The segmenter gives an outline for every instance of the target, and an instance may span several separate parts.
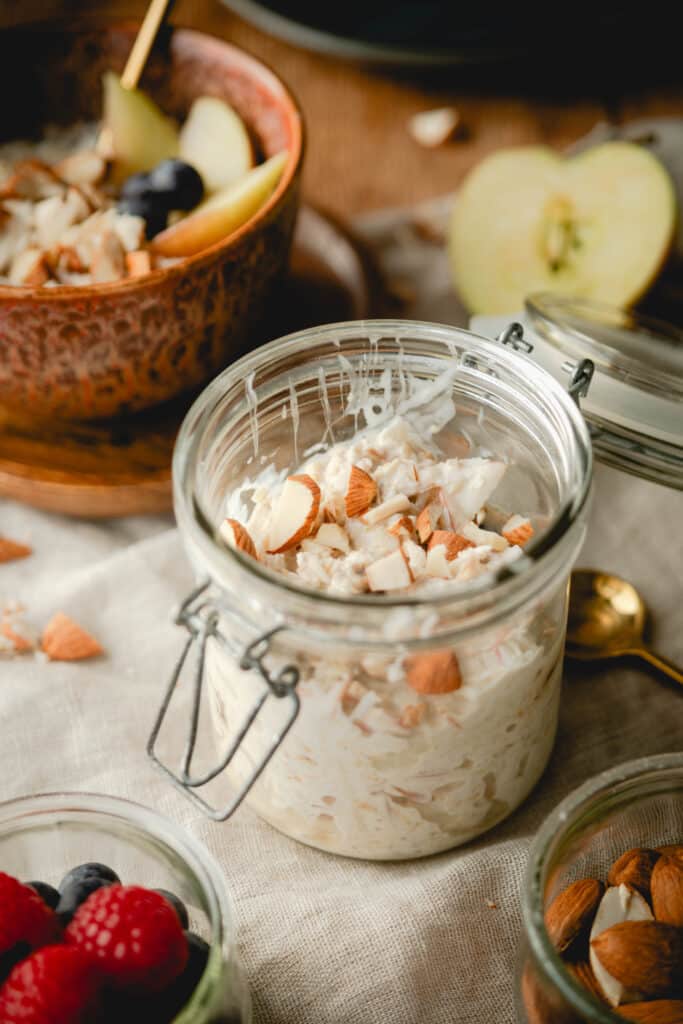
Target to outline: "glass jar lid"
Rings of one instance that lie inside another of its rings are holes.
[[[543,293],[531,295],[526,301],[524,315],[520,318],[525,338],[508,341],[566,385],[581,360],[590,359],[596,368],[588,390],[581,400],[581,407],[590,430],[596,457],[603,462],[660,484],[683,489],[683,331],[668,323],[584,299]],[[509,318],[474,317],[473,329],[495,335],[509,322]]]

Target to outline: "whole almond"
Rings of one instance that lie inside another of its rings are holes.
[[[662,854],[666,854],[675,858],[675,859],[683,861],[683,844],[671,844],[658,847],[658,852]]]
[[[567,964],[568,971],[583,988],[603,1003],[607,1002],[604,994],[596,978],[590,965],[587,961],[578,961],[580,962]]]
[[[628,990],[641,993],[644,997],[655,998],[669,996],[683,978],[683,932],[674,926],[656,921],[624,921],[600,933],[591,943],[592,949],[607,972]]]
[[[596,879],[586,878],[574,882],[557,895],[550,904],[545,913],[545,925],[552,943],[560,954],[567,955],[578,943],[580,939],[586,939],[604,891],[604,885]]]
[[[683,927],[683,862],[678,860],[671,856],[663,855],[658,861],[652,873],[651,886],[652,906],[654,914],[656,920],[679,927]]]
[[[444,649],[411,656],[406,659],[405,664],[406,680],[413,690],[421,694],[430,695],[437,695],[451,692],[460,688],[462,681],[459,665],[456,656],[452,650]]]
[[[653,869],[660,856],[657,850],[646,848],[634,848],[627,851],[614,862],[608,874],[608,884],[614,886],[624,884],[638,891],[648,899],[650,894],[650,881]]]
[[[618,1008],[617,1012],[626,1019],[641,1024],[683,1024],[683,1000],[655,1000],[651,1001],[627,1004]]]

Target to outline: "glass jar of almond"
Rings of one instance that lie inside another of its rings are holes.
[[[677,1024],[683,1020],[683,754],[677,753],[639,759],[606,771],[586,783],[559,804],[542,825],[530,851],[522,907],[526,941],[520,959],[517,990],[519,1021],[530,1024],[616,1024],[625,1020],[656,1024]]]
[[[266,345],[226,369],[198,398],[180,432],[174,462],[174,498],[179,527],[199,583],[178,618],[191,631],[185,660],[174,677],[150,743],[150,754],[167,765],[165,738],[189,719],[192,729],[180,771],[167,774],[216,819],[226,818],[243,799],[277,829],[305,843],[339,854],[380,860],[424,856],[464,843],[507,817],[529,793],[546,765],[554,741],[561,684],[568,574],[584,537],[592,468],[590,440],[578,408],[561,386],[524,356],[466,331],[424,323],[377,321],[319,327]]]

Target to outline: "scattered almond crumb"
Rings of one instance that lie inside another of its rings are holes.
[[[419,705],[406,705],[402,710],[399,720],[399,725],[407,729],[413,728],[420,724],[425,712],[425,704]]]
[[[72,661],[88,659],[103,654],[103,649],[96,639],[75,622],[63,613],[58,612],[50,621],[45,628],[41,642],[41,647],[50,660]]]
[[[34,646],[32,641],[27,637],[16,631],[8,621],[4,620],[0,622],[0,634],[10,643],[14,653],[21,654],[32,651]]]
[[[17,542],[5,537],[0,537],[0,563],[9,562],[27,557],[32,554],[32,549],[30,546]]]
[[[418,144],[427,148],[435,148],[444,144],[456,135],[460,124],[460,116],[458,110],[453,107],[443,107],[419,112],[411,117],[408,123],[409,132]]]
[[[489,909],[497,909],[498,907],[497,903],[490,899],[486,899],[485,901],[486,905]]]

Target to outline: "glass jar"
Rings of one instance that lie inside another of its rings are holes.
[[[462,330],[422,323],[375,321],[326,326],[293,335],[255,350],[222,373],[197,400],[181,428],[174,459],[174,500],[179,529],[199,580],[210,584],[182,619],[203,640],[191,711],[192,735],[180,775],[171,772],[196,802],[211,807],[201,794],[227,786],[238,793],[224,811],[209,810],[215,818],[226,817],[248,789],[247,802],[263,819],[299,841],[339,854],[372,859],[410,858],[436,853],[472,839],[510,814],[529,793],[546,766],[556,731],[566,619],[568,574],[584,537],[592,467],[590,441],[580,413],[565,390],[524,356]],[[464,438],[471,455],[490,454],[510,464],[493,499],[499,508],[532,517],[538,534],[509,569],[482,577],[456,594],[340,597],[297,587],[219,539],[217,530],[226,514],[226,496],[271,465],[277,473],[292,473],[312,446],[351,438],[366,421],[382,421],[408,407],[429,416],[443,400],[452,404],[435,439],[447,457],[462,454]],[[405,659],[443,649],[455,651],[464,681],[456,692],[419,698],[406,684]],[[220,764],[192,776],[190,766],[197,736],[202,679],[206,680]],[[360,380],[371,400],[361,417],[357,401]]]
[[[582,1021],[592,1024],[623,1024],[623,1018],[585,990],[567,969],[552,945],[544,925],[544,911],[552,899],[570,883],[580,878],[605,879],[610,866],[621,854],[634,847],[655,847],[681,843],[683,839],[683,753],[644,758],[624,764],[600,774],[576,790],[557,806],[539,830],[530,852],[523,895],[523,917],[526,942],[521,956],[517,989],[519,1021],[531,1024],[571,1024]]]
[[[181,829],[146,807],[119,798],[85,793],[55,793],[22,798],[0,804],[0,870],[21,880],[38,879],[56,886],[70,868],[91,860],[112,866],[124,883],[154,888],[163,888],[178,895],[188,908],[191,929],[211,946],[207,967],[188,1004],[174,1019],[174,1024],[250,1024],[252,1007],[237,956],[234,915],[222,873],[205,850]]]

